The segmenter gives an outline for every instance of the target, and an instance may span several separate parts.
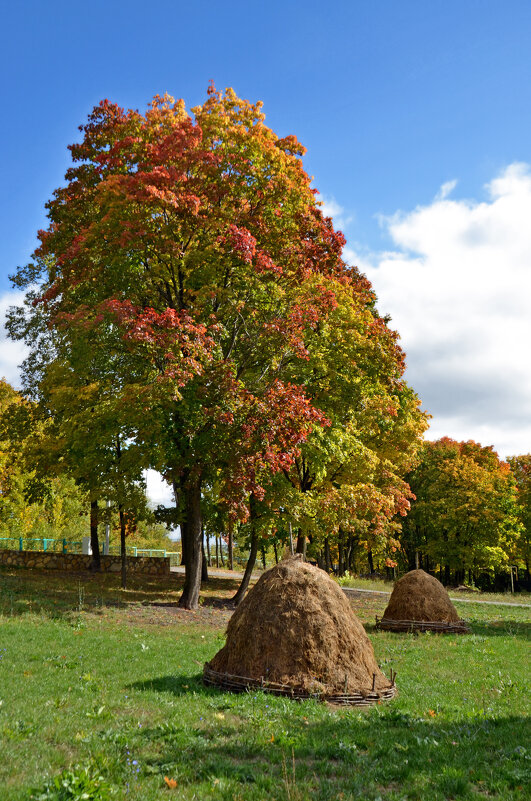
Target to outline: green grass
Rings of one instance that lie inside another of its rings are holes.
[[[503,593],[490,593],[474,591],[467,592],[454,590],[450,588],[449,593],[451,597],[456,598],[461,597],[465,599],[502,602],[506,603],[525,604],[531,604],[531,593],[524,591],[517,592],[513,594],[509,592]],[[341,586],[361,589],[381,591],[391,593],[395,584],[391,581],[387,581],[380,579],[361,578],[349,575],[337,581]]]
[[[530,615],[528,609],[461,604],[458,611],[473,624],[471,636],[394,634],[373,631],[374,614],[381,614],[385,600],[356,599],[355,609],[366,626],[384,672],[395,668],[400,695],[393,702],[367,710],[337,709],[312,701],[300,703],[259,693],[232,695],[202,686],[201,665],[220,648],[229,612],[222,603],[235,589],[230,580],[213,581],[197,614],[175,609],[181,577],[161,581],[136,579],[130,590],[120,591],[117,577],[71,577],[4,570],[0,572],[0,794],[1,801],[25,801],[32,797],[49,801],[127,799],[149,801],[161,798],[302,801],[306,799],[361,799],[391,801],[402,799],[526,799],[531,779],[531,746],[529,666]]]

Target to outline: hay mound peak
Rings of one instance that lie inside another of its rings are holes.
[[[435,629],[454,631],[467,630],[466,624],[461,620],[444,587],[438,580],[421,569],[417,569],[409,572],[396,582],[382,619],[378,624],[380,628],[412,628],[429,629],[431,625]]]
[[[341,588],[322,570],[292,556],[264,573],[235,611],[228,624],[226,644],[205,667],[205,681],[208,671],[221,675],[247,678],[250,684],[259,681],[268,689],[267,684],[283,686],[296,690],[298,694],[317,694],[325,698],[337,695],[358,694],[362,696],[391,697],[394,693],[394,683],[385,677],[378,667],[372,646],[363,627],[355,615]]]

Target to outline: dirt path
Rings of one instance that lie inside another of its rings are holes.
[[[459,602],[481,604],[497,606],[504,606],[526,608],[531,609],[531,604],[526,604],[513,602],[478,600],[473,598],[451,597],[452,602]],[[386,591],[382,591],[367,589],[342,587],[343,590],[347,596],[354,597],[389,597],[391,593]],[[239,579],[243,577],[243,571],[230,571],[226,569],[218,568],[209,568],[209,575],[213,577]],[[184,567],[172,567],[170,571],[184,574]],[[252,581],[256,581],[263,571],[254,571]]]
[[[452,602],[459,602],[497,606],[516,607],[527,608],[531,609],[531,604],[527,604],[508,602],[499,601],[477,600],[473,598],[451,597]],[[342,587],[343,591],[349,596],[354,597],[372,596],[373,597],[389,597],[391,593],[389,592],[356,588],[350,588]]]

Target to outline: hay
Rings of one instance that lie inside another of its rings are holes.
[[[429,630],[445,632],[463,633],[468,631],[467,624],[461,620],[444,587],[438,580],[421,569],[417,569],[408,573],[396,582],[388,605],[381,620],[376,619],[378,628],[392,630],[415,630],[424,631]]]
[[[394,682],[386,678],[378,667],[370,641],[341,589],[325,572],[294,557],[283,561],[263,574],[234,613],[228,624],[226,644],[205,667],[204,682],[235,690],[258,687],[268,691],[300,698],[314,696],[343,703],[369,703],[391,697],[396,693]]]

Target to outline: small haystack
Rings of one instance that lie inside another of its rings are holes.
[[[370,641],[341,589],[324,571],[294,557],[283,561],[264,573],[236,610],[228,623],[226,644],[204,668],[204,682],[237,692],[258,686],[265,691],[297,698],[317,697],[336,703],[366,705],[393,697],[396,693],[393,674],[391,680],[387,679],[378,667]]]
[[[446,590],[438,580],[421,569],[417,569],[408,573],[396,582],[388,605],[381,620],[377,620],[377,627],[382,629],[400,631],[408,631],[412,630],[423,631],[431,630],[447,633],[465,633],[469,631],[467,624],[459,618],[458,614],[450,599]]]

